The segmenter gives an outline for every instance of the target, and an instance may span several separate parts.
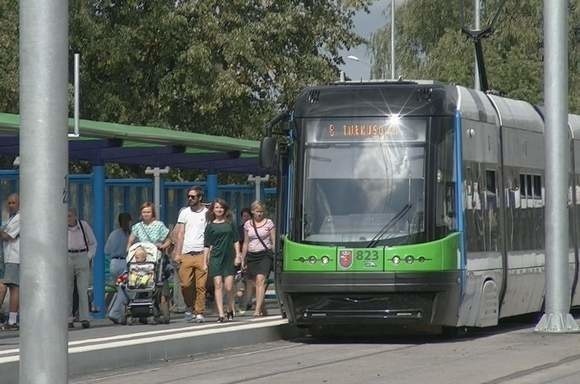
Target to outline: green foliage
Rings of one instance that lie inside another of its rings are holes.
[[[17,113],[18,107],[18,80],[19,82],[18,65],[19,60],[18,51],[18,2],[15,0],[1,0],[0,3],[0,111],[5,112]]]
[[[337,51],[358,44],[359,40],[352,30],[352,8],[346,8],[335,2],[307,2],[291,0],[137,1],[79,1],[71,23],[71,46],[83,54],[83,116],[98,120],[157,125],[183,130],[238,137],[257,137],[263,124],[279,109],[288,104],[305,85],[336,80],[341,59]],[[359,1],[353,5],[362,6],[367,2]]]
[[[474,73],[474,50],[472,41],[462,33],[461,3],[465,4],[464,22],[466,27],[473,25],[473,0],[463,0],[451,2],[444,0],[409,0],[396,10],[396,49],[397,73],[407,78],[431,79],[473,87]],[[542,54],[543,38],[543,0],[507,0],[499,15],[492,36],[483,40],[483,49],[489,87],[509,97],[522,99],[535,103],[541,103],[543,84],[543,58]],[[580,43],[574,33],[574,27],[580,27],[580,0],[571,0],[569,6],[570,36],[569,40],[570,64],[569,69],[570,111],[580,112],[580,75]],[[390,24],[372,36],[369,47],[376,73],[385,67],[385,58],[389,57],[390,43]],[[501,0],[482,0],[481,29],[489,25]]]
[[[237,137],[256,138],[265,122],[290,102],[304,86],[333,81],[338,78],[338,65],[343,63],[338,51],[358,45],[362,41],[353,31],[352,17],[356,8],[367,7],[370,0],[329,1],[268,0],[70,0],[70,63],[74,52],[81,53],[81,116],[87,119],[133,124],[153,125],[181,130]],[[16,0],[0,0],[0,111],[17,113],[18,104],[18,50],[17,46],[18,6]]]

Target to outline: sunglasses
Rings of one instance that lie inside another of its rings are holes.
[[[188,197],[187,195],[188,199],[192,199],[199,198],[199,195],[188,195]]]

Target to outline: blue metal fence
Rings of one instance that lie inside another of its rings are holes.
[[[101,309],[97,317],[104,317],[104,283],[107,266],[103,252],[104,243],[109,233],[117,227],[117,217],[120,212],[129,212],[135,222],[139,220],[139,208],[144,201],[153,201],[153,179],[106,179],[103,186],[103,176],[104,168],[95,168],[95,174],[85,174],[69,175],[69,188],[70,206],[77,209],[79,217],[89,222],[93,227],[99,243],[93,265],[93,276],[95,304]],[[255,188],[251,185],[218,185],[215,191],[217,178],[213,174],[214,178],[211,183],[161,182],[160,211],[157,217],[171,227],[175,224],[180,209],[187,204],[186,195],[188,188],[194,185],[198,185],[205,189],[206,196],[210,185],[212,195],[223,198],[230,204],[234,217],[239,218],[239,213],[242,208],[248,207],[255,198]],[[7,207],[4,203],[9,194],[19,191],[19,175],[17,170],[0,170],[0,226],[8,217]],[[271,200],[275,193],[275,188],[262,188],[262,194],[265,200]],[[271,215],[275,218],[275,212],[271,211]]]
[[[105,210],[104,214],[105,230],[106,235],[116,228],[118,214],[122,212],[129,212],[135,221],[139,219],[139,206],[146,201],[153,201],[153,179],[106,179],[105,184]],[[189,187],[196,185],[206,189],[206,182],[161,182],[161,212],[157,216],[169,226],[175,223],[180,209],[187,204],[186,194]],[[93,210],[93,187],[91,174],[76,174],[69,176],[70,206],[77,209],[79,216],[90,223],[94,223]],[[222,198],[229,203],[234,217],[238,219],[241,208],[248,207],[255,198],[255,190],[253,185],[233,185],[218,185],[217,196]],[[4,202],[10,193],[18,192],[18,171],[12,170],[0,170],[0,202]],[[271,200],[275,193],[275,188],[262,188],[262,195],[265,200]],[[7,217],[6,205],[2,204],[0,222]],[[270,214],[273,218],[275,213],[271,211]]]

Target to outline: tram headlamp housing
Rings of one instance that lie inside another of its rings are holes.
[[[401,259],[398,255],[394,255],[396,256],[393,256],[392,260],[391,260],[393,264],[400,264],[401,260]]]
[[[405,262],[408,264],[412,264],[414,261],[414,257],[411,255],[407,255],[405,258]]]
[[[316,256],[311,256],[308,258],[308,262],[311,264],[315,264],[317,261],[317,260]]]
[[[321,261],[322,264],[328,264],[330,262],[330,258],[327,256],[322,256]]]
[[[392,114],[388,116],[388,120],[387,120],[389,125],[394,127],[399,126],[400,120],[401,122],[401,118],[400,114]]]

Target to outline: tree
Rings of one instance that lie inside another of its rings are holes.
[[[19,57],[18,52],[18,2],[14,0],[1,0],[0,3],[0,111],[16,113],[18,108],[18,101],[19,97],[18,84],[19,79],[18,68]]]
[[[338,65],[343,63],[338,51],[360,44],[362,40],[354,33],[352,17],[357,8],[368,6],[369,0],[322,1],[272,0],[72,0],[70,4],[70,63],[75,51],[81,53],[81,114],[83,118],[132,124],[143,124],[196,132],[241,137],[257,137],[264,123],[280,109],[289,104],[304,86],[333,81],[339,77]],[[0,0],[0,107],[2,111],[16,113],[18,106],[18,53],[17,48],[18,6],[15,0]]]
[[[474,74],[474,63],[473,43],[460,32],[461,22],[460,2],[450,2],[442,0],[414,0],[405,2],[397,11],[396,28],[396,55],[399,72],[406,78],[425,78],[472,87]],[[507,0],[496,23],[493,35],[483,41],[483,48],[488,80],[490,87],[509,97],[521,99],[534,103],[541,103],[543,86],[543,58],[542,54],[543,38],[543,0]],[[580,112],[580,99],[575,90],[580,87],[580,76],[578,76],[579,49],[574,34],[574,27],[580,25],[579,0],[572,0],[570,4],[570,79],[569,84],[570,96],[570,110]],[[384,65],[383,59],[391,46],[384,42],[390,41],[390,26],[386,26],[372,37],[369,47],[375,66],[380,67]],[[488,0],[482,2],[482,26],[491,19],[501,0]],[[473,1],[462,0],[466,6],[466,15],[472,15]],[[472,20],[465,18],[467,24]]]
[[[183,130],[242,137],[256,137],[261,127],[277,110],[288,104],[305,85],[332,81],[338,77],[338,65],[343,62],[338,50],[358,44],[360,40],[353,31],[352,17],[354,9],[335,1],[308,2],[292,0],[137,1],[133,0],[85,1],[77,0],[71,26],[71,47],[83,55],[83,116],[99,120],[158,125]],[[354,6],[365,6],[366,1],[356,1]]]

